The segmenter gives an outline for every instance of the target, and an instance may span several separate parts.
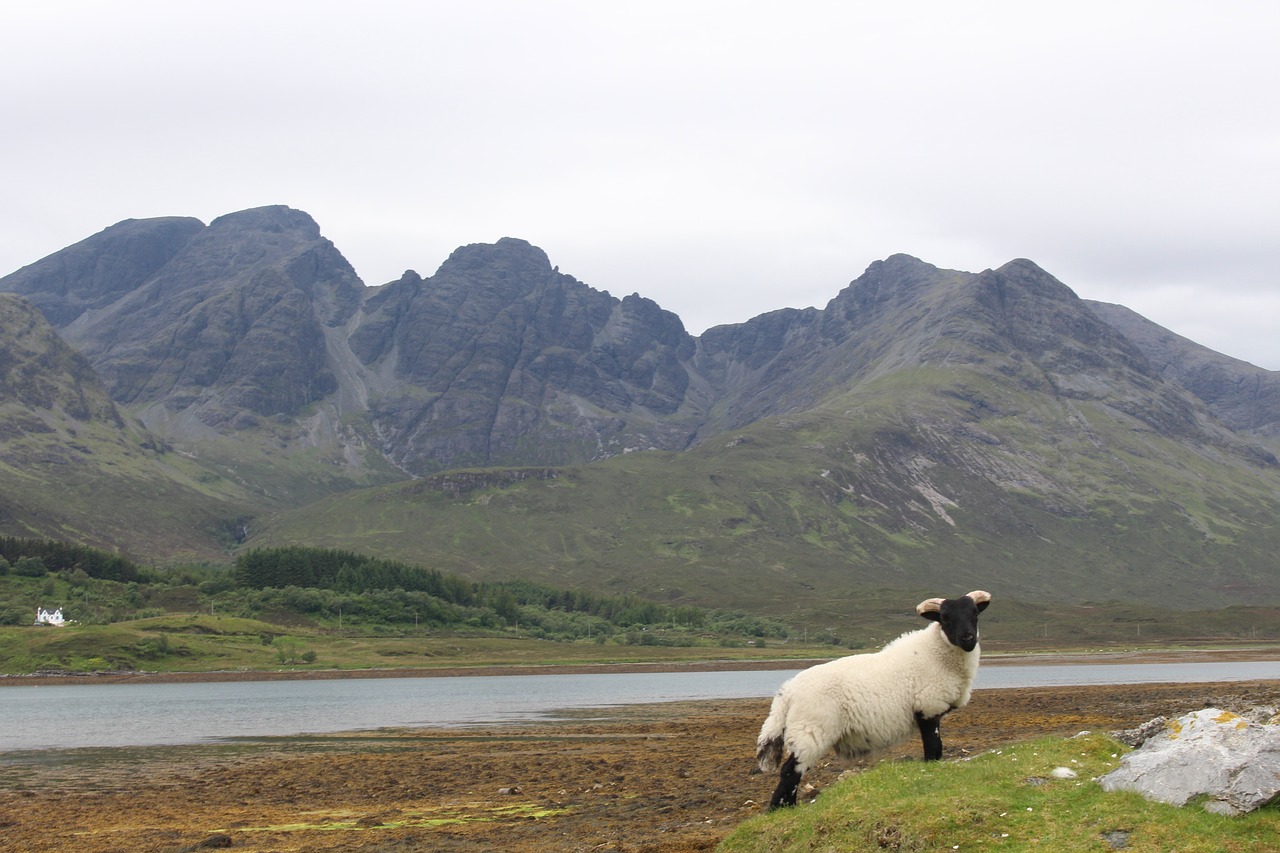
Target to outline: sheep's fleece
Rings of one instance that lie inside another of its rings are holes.
[[[806,669],[781,686],[757,740],[759,764],[764,771],[777,770],[785,752],[796,757],[795,770],[801,775],[833,748],[843,756],[853,757],[903,741],[918,731],[918,717],[936,718],[969,702],[972,682],[978,668],[980,651],[976,641],[968,652],[948,640],[939,621],[924,628],[904,634],[876,653],[852,655]],[[980,590],[968,595],[982,609],[991,597]],[[917,608],[922,616],[930,606],[935,610],[940,599],[930,599]]]

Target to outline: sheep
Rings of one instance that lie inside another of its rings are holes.
[[[843,757],[854,757],[904,741],[915,728],[921,733],[925,761],[939,760],[943,754],[939,726],[941,716],[967,704],[979,661],[978,614],[987,608],[992,596],[983,590],[952,599],[932,598],[918,604],[917,613],[934,624],[902,635],[876,653],[848,656],[811,667],[788,680],[779,688],[757,739],[757,761],[762,772],[781,771],[769,808],[795,805],[799,785],[804,773],[834,748]]]

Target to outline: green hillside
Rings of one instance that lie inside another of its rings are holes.
[[[9,294],[0,294],[0,532],[11,535],[44,537],[105,547],[124,547],[138,556],[210,556],[233,544],[234,517],[249,512],[245,490],[181,454],[173,452],[135,420],[119,410],[103,392],[87,362],[60,339],[28,301]]]
[[[813,624],[852,625],[870,590],[893,590],[892,600],[986,588],[998,596],[1038,601],[1147,601],[1160,607],[1189,608],[1280,602],[1280,580],[1264,557],[1280,547],[1280,535],[1270,522],[1280,505],[1280,475],[1228,443],[1187,452],[1186,444],[1088,399],[1049,401],[983,381],[980,374],[922,370],[899,373],[882,385],[795,416],[769,419],[680,453],[635,452],[584,467],[460,471],[335,497],[276,518],[249,541],[253,545],[301,542],[414,561],[481,580],[517,576],[609,592],[630,592],[662,600],[757,610]]]
[[[601,595],[520,580],[479,583],[432,569],[348,552],[297,547],[246,551],[233,566],[191,564],[164,569],[143,566],[106,552],[49,541],[0,537],[0,674],[272,670],[379,669],[654,662],[811,660],[876,646],[921,624],[903,591],[864,590],[846,614],[802,624],[742,611],[659,604],[634,595]],[[1028,650],[1088,651],[1273,646],[1280,640],[1280,608],[1259,606],[1175,612],[1149,604],[1045,605],[1003,597],[984,617],[984,652],[991,655]],[[56,610],[67,622],[60,628],[32,625],[35,612]]]

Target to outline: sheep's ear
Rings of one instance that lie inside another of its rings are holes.
[[[928,620],[938,622],[941,617],[941,609],[944,599],[940,598],[933,598],[921,602],[916,608],[918,615]]]
[[[967,595],[976,605],[979,612],[985,610],[991,600],[991,596],[989,592],[979,590],[968,593]]]

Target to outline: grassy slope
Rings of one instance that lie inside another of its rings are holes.
[[[0,461],[0,494],[4,494],[0,530],[11,535],[67,540],[105,548],[122,547],[137,558],[214,557],[234,543],[227,534],[229,520],[245,510],[247,503],[244,491],[179,454],[159,452],[151,445],[151,437],[129,428],[121,430],[100,422],[87,421],[65,426],[59,425],[54,432],[29,434],[6,442],[6,459]]]
[[[742,660],[808,659],[833,655],[832,646],[742,646],[727,648],[716,645],[667,647],[588,642],[565,643],[500,636],[455,636],[427,630],[390,637],[301,626],[285,626],[256,620],[201,614],[177,614],[106,625],[71,625],[61,628],[33,627],[0,627],[0,674],[24,674],[53,670],[77,672],[143,671],[157,672],[294,671],[469,667]]]
[[[181,454],[191,457],[210,473],[243,491],[249,515],[303,505],[346,490],[405,479],[405,473],[396,469],[356,434],[369,432],[367,425],[348,413],[345,426],[338,428],[331,404],[310,405],[295,418],[258,419],[251,425],[240,426],[232,436],[218,435],[207,429],[199,439],[168,437]],[[161,435],[176,431],[156,414],[156,407],[151,407],[142,414],[156,422]],[[338,445],[332,433],[340,429],[345,433],[346,444]]]
[[[977,374],[922,370],[901,373],[815,410],[718,436],[685,453],[639,453],[561,470],[559,477],[448,495],[419,481],[348,493],[275,519],[249,546],[293,542],[363,551],[487,579],[518,575],[563,585],[771,613],[800,624],[845,631],[903,609],[902,600],[986,588],[1000,598],[1039,601],[1147,601],[1159,607],[1187,608],[1280,602],[1280,578],[1267,568],[1280,536],[1270,519],[1280,506],[1280,476],[1215,446],[1189,449],[1098,403],[1022,395]]]
[[[370,461],[353,480],[337,451],[322,451],[308,445],[306,424],[273,422],[252,430],[244,430],[235,442],[218,436],[189,446],[158,451],[156,438],[131,422],[120,428],[98,420],[72,421],[44,414],[49,428],[6,439],[0,466],[0,531],[12,535],[67,540],[109,549],[120,548],[141,560],[224,559],[236,542],[237,527],[281,508],[301,505],[359,485],[402,478],[374,453],[364,454]],[[15,409],[0,400],[0,420],[14,416]]]
[[[202,477],[201,471],[187,460],[160,450],[154,437],[121,413],[102,390],[87,363],[67,346],[28,302],[4,293],[0,299],[0,468],[0,531],[17,535],[44,536],[109,547],[123,545],[138,554],[180,554],[210,550],[225,503],[240,496]]]
[[[1163,853],[1170,850],[1222,853],[1280,849],[1280,823],[1275,805],[1235,819],[1213,815],[1193,806],[1181,808],[1146,801],[1134,793],[1104,793],[1092,779],[1113,769],[1127,748],[1104,735],[1092,735],[1069,739],[1042,739],[979,755],[971,760],[928,764],[913,761],[882,764],[825,790],[813,805],[769,813],[744,822],[717,848],[724,853],[774,853],[814,849],[843,851],[984,849],[1081,851],[1114,849],[1113,841],[1123,840],[1124,849],[1138,853]],[[1075,770],[1077,779],[1055,779],[1050,776],[1056,766]]]

